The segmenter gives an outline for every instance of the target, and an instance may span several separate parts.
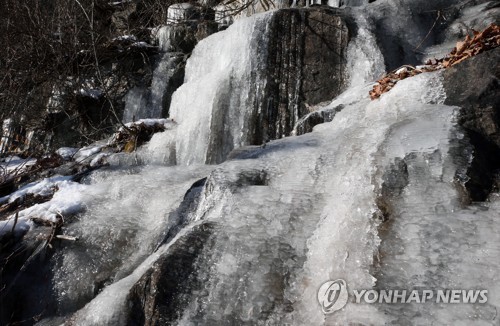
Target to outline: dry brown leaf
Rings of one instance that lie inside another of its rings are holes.
[[[459,59],[455,61],[454,61],[452,65],[454,65],[459,63],[469,58],[469,56],[464,56]]]
[[[467,45],[467,43],[465,42],[457,42],[456,46],[456,50],[455,53],[458,54],[462,53],[466,47]]]
[[[373,100],[379,97],[384,93],[390,90],[400,80],[426,72],[435,71],[441,69],[446,69],[480,53],[494,48],[500,46],[500,25],[492,24],[481,32],[472,30],[473,36],[467,35],[463,41],[457,42],[456,47],[451,51],[449,55],[444,58],[436,59],[431,59],[426,62],[426,66],[421,69],[406,65],[399,68],[387,74],[378,80],[377,83],[369,93],[371,99]]]

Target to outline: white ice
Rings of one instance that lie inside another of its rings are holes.
[[[173,95],[170,111],[170,115],[178,124],[176,139],[177,163],[184,165],[196,163],[219,162],[233,149],[248,144],[248,128],[250,117],[254,116],[257,102],[263,87],[260,74],[265,64],[265,51],[262,47],[267,33],[266,23],[271,17],[270,13],[254,15],[251,19],[242,19],[233,24],[229,29],[208,37],[198,43],[186,65],[185,82]]]

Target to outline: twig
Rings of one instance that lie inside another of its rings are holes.
[[[427,34],[413,51],[417,51],[420,47],[426,40],[430,35],[437,23],[440,17],[442,17],[442,14],[440,10],[437,11],[437,16],[433,24]]]
[[[103,79],[101,71],[99,67],[99,61],[97,53],[94,26],[94,8],[96,2],[92,1],[91,11],[91,15],[89,15],[83,6],[78,0],[74,0],[79,6],[83,12],[89,24],[90,28],[91,41],[92,45],[92,50],[95,62],[96,68],[97,77],[102,87],[105,97],[108,101],[109,105],[110,105],[112,114],[125,130],[131,131],[129,129],[118,116],[115,108],[109,95],[106,84]]]
[[[55,237],[58,239],[72,241],[76,241],[79,239],[76,237],[65,235],[56,235]]]

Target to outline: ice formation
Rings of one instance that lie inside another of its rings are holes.
[[[167,16],[167,22],[173,24],[181,22],[192,19],[195,19],[197,14],[196,7],[189,3],[176,3],[178,4],[173,4],[168,7]]]
[[[446,106],[441,72],[426,73],[402,81],[377,101],[369,101],[370,83],[383,72],[384,59],[368,22],[370,17],[359,15],[357,22],[359,29],[349,48],[350,89],[320,109],[328,111],[343,105],[331,122],[317,125],[311,133],[270,142],[267,146],[243,148],[229,160],[217,165],[205,165],[211,155],[221,155],[246,144],[247,121],[264,86],[259,75],[264,61],[258,40],[265,38],[271,12],[239,20],[226,30],[209,37],[199,43],[187,63],[185,84],[174,94],[170,111],[176,125],[157,135],[135,154],[111,156],[112,168],[93,172],[84,185],[75,185],[67,180],[53,179],[60,189],[51,201],[37,209],[71,209],[77,204],[86,211],[65,230],[83,240],[58,252],[54,283],[60,316],[75,314],[70,318],[75,325],[114,325],[126,323],[128,292],[152,264],[196,226],[208,223],[215,225],[210,244],[196,259],[197,277],[203,281],[203,289],[191,289],[175,323],[181,325],[263,324],[270,325],[399,324],[419,323],[424,324],[493,323],[500,303],[498,264],[500,226],[495,220],[500,208],[500,198],[493,196],[490,202],[462,207],[455,183],[457,174],[466,168],[470,158],[466,142],[457,122],[458,107]],[[487,288],[491,293],[485,305],[361,304],[348,303],[345,308],[331,315],[323,315],[317,301],[317,291],[326,280],[345,279],[351,289],[395,288]],[[394,197],[394,221],[382,229],[380,199],[388,179],[400,185],[401,193]],[[197,206],[179,222],[173,214],[194,182],[208,176]],[[75,154],[88,160],[100,151],[100,147],[90,147]],[[183,4],[168,10],[172,19],[183,15]],[[25,188],[25,192],[44,188],[40,185]],[[174,235],[165,242],[165,235],[175,229]]]
[[[170,115],[178,124],[176,139],[176,147],[177,163],[182,165],[220,162],[232,149],[248,144],[251,119],[259,108],[260,97],[264,87],[261,75],[265,65],[265,41],[268,21],[273,14],[266,13],[253,16],[252,19],[240,19],[228,29],[202,40],[196,47],[186,66],[185,83],[174,93],[170,109]]]

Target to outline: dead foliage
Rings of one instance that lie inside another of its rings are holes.
[[[500,25],[492,24],[481,32],[472,30],[473,35],[467,35],[463,41],[459,41],[449,55],[440,59],[434,59],[428,60],[424,66],[416,67],[406,65],[392,71],[381,78],[369,93],[371,100],[379,98],[382,94],[391,90],[397,82],[406,78],[414,76],[424,72],[434,71],[451,67],[463,61],[480,53],[500,46]]]
[[[441,68],[428,67],[418,68],[409,65],[405,65],[387,74],[383,77],[377,81],[377,83],[369,93],[371,99],[373,100],[379,98],[382,94],[387,92],[391,90],[395,85],[399,81],[404,79],[410,77],[417,75],[423,72],[433,71]]]
[[[127,126],[127,129],[121,128],[113,137],[111,141],[111,146],[117,146],[119,151],[123,151],[129,153],[134,151],[141,145],[150,140],[154,133],[161,132],[165,131],[165,125],[161,123],[149,124],[139,122]]]

